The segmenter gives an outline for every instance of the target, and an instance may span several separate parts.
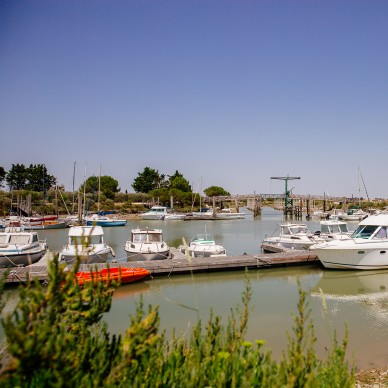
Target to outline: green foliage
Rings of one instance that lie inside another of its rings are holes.
[[[204,192],[208,197],[219,196],[228,196],[231,194],[221,187],[217,186],[212,186],[205,189]]]
[[[183,176],[177,169],[174,175],[173,175],[169,177],[169,181],[168,186],[170,189],[175,189],[180,191],[181,192],[192,192],[192,190],[189,181],[183,177]]]
[[[109,176],[103,176],[99,177],[95,176],[91,176],[80,186],[79,191],[82,192],[84,191],[84,185],[85,187],[85,192],[95,194],[97,198],[99,188],[100,186],[100,191],[107,197],[105,198],[113,199],[115,198],[115,194],[119,192],[120,190],[118,186],[118,181],[113,178]]]
[[[4,179],[5,179],[6,173],[5,169],[4,168],[0,166],[0,188],[2,187]]]
[[[288,350],[279,364],[272,360],[270,351],[264,349],[265,341],[258,340],[253,343],[245,341],[250,310],[251,290],[248,280],[243,294],[241,306],[231,312],[226,325],[221,324],[221,317],[212,314],[204,328],[199,320],[187,340],[174,335],[169,341],[159,330],[160,320],[157,308],[148,307],[146,311],[141,298],[124,337],[110,337],[105,326],[100,321],[102,313],[109,310],[113,288],[100,283],[94,283],[82,289],[73,281],[77,267],[66,273],[55,259],[50,266],[50,280],[47,290],[37,282],[20,290],[20,301],[14,313],[2,320],[7,339],[8,349],[11,359],[0,376],[1,386],[69,386],[196,387],[352,387],[354,383],[353,371],[349,371],[345,356],[347,337],[340,346],[335,337],[326,361],[319,361],[313,349],[315,339],[304,292],[299,290],[298,315],[294,316],[293,336],[289,334]]]
[[[42,164],[34,165],[30,164],[28,168],[23,164],[12,164],[11,168],[6,175],[6,181],[8,186],[10,190],[28,190],[32,191],[43,192],[47,191],[51,187],[56,184],[56,179],[54,176],[47,174],[47,168]]]
[[[24,164],[16,164],[15,166],[13,163],[11,168],[8,172],[6,176],[6,182],[9,187],[10,190],[20,190],[25,188],[27,178],[26,175],[26,168]]]
[[[7,339],[7,350],[11,359],[1,377],[0,383],[4,386],[74,386],[78,384],[99,386],[109,373],[111,365],[117,352],[118,340],[114,337],[110,339],[106,326],[99,323],[103,313],[109,310],[111,303],[111,298],[114,288],[101,282],[87,285],[82,290],[75,281],[74,275],[78,268],[78,263],[68,273],[59,265],[56,257],[49,265],[49,280],[47,289],[37,281],[28,283],[26,287],[20,287],[20,299],[14,313],[1,320]]]
[[[136,193],[148,193],[153,190],[157,188],[163,187],[165,184],[165,178],[164,173],[160,175],[158,171],[153,169],[149,167],[145,167],[142,173],[138,173],[138,177],[134,179],[132,186]]]

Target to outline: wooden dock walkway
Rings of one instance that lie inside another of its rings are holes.
[[[274,268],[278,267],[302,265],[320,265],[320,261],[314,253],[310,251],[298,251],[279,253],[232,256],[222,256],[206,258],[188,258],[177,249],[172,248],[172,259],[152,261],[120,262],[109,262],[110,267],[136,268],[140,267],[145,268],[150,271],[152,277],[159,276],[170,276],[176,274],[187,274],[199,272],[222,271],[233,270]],[[0,277],[4,272],[9,271],[6,281],[8,283],[21,283],[26,282],[28,278],[32,279],[36,278],[40,281],[48,281],[47,262],[43,261],[30,266],[4,269],[0,269]],[[81,272],[96,268],[101,269],[107,266],[104,264],[87,265],[83,264],[80,268]]]

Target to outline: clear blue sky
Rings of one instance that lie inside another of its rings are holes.
[[[360,168],[370,197],[388,197],[387,157],[388,151],[388,1],[308,0],[304,1],[248,0],[65,0],[0,0],[0,122],[1,140],[0,165],[7,170],[14,164],[46,164],[48,171],[68,190],[72,189],[73,163],[77,161],[76,186],[83,180],[86,165],[87,176],[98,175],[100,164],[104,175],[109,175],[118,180],[121,189],[131,191],[134,178],[147,166],[169,175],[178,170],[198,189],[201,181],[203,189],[213,185],[220,186],[234,194],[263,193],[280,193],[284,191],[284,182],[270,180],[270,176],[299,176],[291,185],[297,194],[359,195],[358,168]]]

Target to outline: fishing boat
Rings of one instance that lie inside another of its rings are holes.
[[[81,271],[76,273],[76,279],[79,285],[83,285],[86,283],[94,281],[111,282],[113,281],[118,282],[118,281],[122,284],[138,281],[150,275],[150,273],[147,269],[143,268],[126,268],[120,267],[118,268],[106,268],[99,271]]]
[[[108,227],[125,226],[127,222],[128,221],[124,219],[112,218],[96,214],[93,215],[89,217],[85,217],[85,221],[87,226],[91,226],[95,225],[97,226]]]
[[[311,233],[306,224],[286,222],[280,224],[280,231],[278,236],[265,237],[261,245],[263,252],[268,253],[273,253],[282,252],[290,250],[309,250],[312,245],[325,241],[318,236]]]
[[[127,253],[127,257],[128,261],[140,261],[159,260],[168,259],[170,256],[170,248],[167,243],[163,241],[162,230],[160,229],[137,228],[131,230],[130,240],[126,241],[124,249]]]
[[[104,242],[104,233],[101,226],[74,226],[69,229],[68,237],[68,241],[59,254],[59,260],[68,263],[72,263],[78,256],[82,262],[87,264],[98,263],[104,263],[107,261],[109,254],[115,257],[115,253],[111,247]]]
[[[182,252],[186,254],[187,250],[190,257],[210,257],[223,255],[224,257],[226,254],[226,249],[221,245],[216,243],[212,234],[204,233],[206,234],[198,234],[193,238],[191,240],[188,246],[181,245],[178,249]]]
[[[380,214],[369,216],[358,224],[358,226],[349,239],[329,241],[315,246],[315,251],[319,259],[325,268],[370,270],[377,269],[388,269],[388,238],[387,234],[388,226],[388,213],[380,213]]]
[[[39,240],[37,232],[26,231],[22,227],[10,226],[5,228],[3,232],[0,232],[0,267],[6,267],[25,266],[38,262],[45,254],[47,249],[47,245],[46,241]]]

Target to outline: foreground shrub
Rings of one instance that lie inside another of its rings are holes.
[[[106,324],[101,322],[102,314],[109,310],[115,286],[95,282],[81,289],[74,280],[76,269],[66,273],[55,258],[49,269],[50,280],[47,288],[37,282],[28,284],[20,289],[20,300],[14,312],[2,320],[7,340],[7,351],[9,358],[0,375],[0,383],[4,386],[67,386],[94,387],[111,386],[152,387],[316,387],[353,387],[354,377],[345,359],[347,338],[339,345],[335,336],[326,360],[319,360],[314,350],[315,338],[306,300],[306,295],[299,286],[298,314],[294,316],[294,322],[287,349],[279,363],[272,360],[270,351],[264,349],[265,341],[258,340],[253,343],[245,341],[248,322],[251,293],[250,285],[247,280],[240,307],[231,310],[226,326],[221,323],[221,317],[212,314],[204,328],[200,320],[187,339],[174,335],[168,340],[160,329],[160,319],[157,307],[143,307],[142,298],[125,334],[121,337],[110,336]]]

